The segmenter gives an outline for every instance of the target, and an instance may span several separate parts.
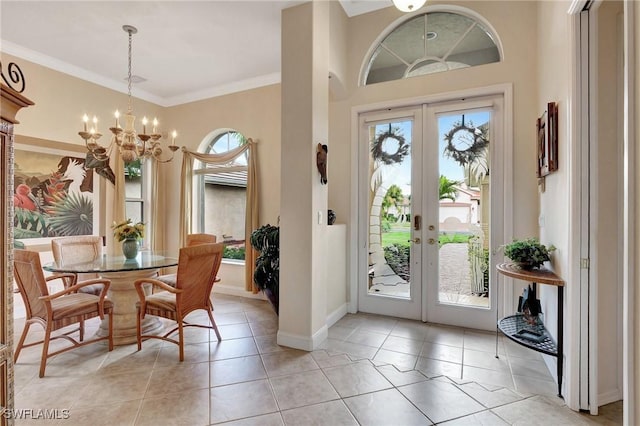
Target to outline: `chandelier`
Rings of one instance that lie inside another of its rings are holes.
[[[151,123],[144,116],[142,122],[143,132],[138,134],[134,126],[136,118],[133,114],[131,89],[132,85],[132,35],[137,33],[137,29],[130,25],[123,25],[123,30],[128,33],[128,104],[127,111],[124,115],[124,129],[120,125],[120,114],[118,110],[115,111],[115,126],[108,128],[112,134],[110,145],[106,148],[100,145],[98,141],[102,134],[98,132],[98,120],[95,115],[89,128],[89,117],[85,114],[83,118],[83,130],[78,133],[84,141],[88,151],[87,160],[91,157],[98,162],[103,163],[108,162],[112,150],[117,146],[121,157],[126,164],[140,159],[142,161],[147,158],[152,158],[160,162],[168,162],[172,160],[175,152],[180,148],[174,144],[177,134],[175,129],[172,133],[171,143],[167,147],[171,151],[170,156],[164,156],[160,141],[162,137],[158,130],[158,122],[155,117]],[[148,124],[152,124],[148,129],[152,131],[147,134]]]
[[[403,12],[412,12],[417,10],[421,8],[426,2],[426,0],[392,0],[397,9]]]

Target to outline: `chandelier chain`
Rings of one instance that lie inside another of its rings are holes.
[[[150,123],[145,116],[142,120],[142,132],[138,133],[135,128],[135,117],[133,113],[132,86],[133,82],[132,67],[132,42],[133,36],[138,30],[132,25],[123,25],[122,29],[128,33],[128,37],[127,104],[127,112],[124,117],[124,127],[119,126],[120,113],[116,110],[114,115],[115,119],[115,125],[108,128],[112,134],[109,146],[104,148],[98,141],[102,135],[98,130],[98,120],[96,116],[93,117],[93,126],[89,129],[89,118],[86,113],[83,117],[83,130],[78,133],[84,141],[88,151],[86,164],[91,164],[85,167],[100,169],[109,180],[115,184],[115,179],[112,171],[107,174],[106,169],[110,170],[108,163],[113,150],[117,149],[122,160],[127,164],[137,160],[143,161],[147,158],[152,158],[159,162],[166,163],[172,161],[173,154],[180,148],[174,143],[178,133],[174,130],[171,135],[171,142],[167,147],[169,151],[169,156],[163,155],[164,151],[161,145],[162,134],[157,128],[158,122],[155,117]]]
[[[128,40],[128,113],[130,114],[132,111],[132,32],[130,29],[128,32],[129,35]]]

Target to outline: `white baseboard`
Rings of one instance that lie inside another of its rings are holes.
[[[345,302],[344,304],[340,306],[335,310],[327,315],[326,324],[327,327],[330,327],[340,320],[343,317],[347,314],[347,305]]]
[[[218,283],[213,286],[213,293],[218,293],[228,295],[243,297],[254,299],[267,300],[267,299],[262,292],[255,294],[251,292],[245,290],[236,286],[221,284],[223,283]]]
[[[328,329],[348,313],[348,306],[346,302],[327,315],[326,324],[310,338],[304,336],[300,336],[278,331],[277,338],[278,344],[285,346],[303,350],[311,351],[319,347],[328,337]],[[235,286],[218,283],[213,288],[214,293],[250,298],[254,299],[267,300],[262,292],[256,294],[246,291]]]
[[[621,389],[612,389],[598,394],[598,406],[602,406],[614,402],[619,401],[623,399],[623,397]]]
[[[310,337],[304,336],[278,331],[277,336],[277,345],[286,346],[291,348],[308,351],[312,351],[318,348],[328,337],[328,327],[325,325]]]

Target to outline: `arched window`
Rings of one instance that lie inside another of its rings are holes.
[[[497,36],[480,20],[469,15],[450,11],[427,12],[408,19],[397,26],[377,45],[367,62],[362,79],[363,85],[406,78],[421,75],[497,62],[501,61],[501,53],[497,43]]]
[[[223,259],[245,260],[245,229],[248,150],[224,164],[208,164],[202,167],[197,167],[195,173],[200,177],[199,182],[200,201],[199,228],[200,232],[217,235],[217,241],[226,243]],[[235,149],[247,143],[247,139],[239,132],[229,129],[216,130],[210,134],[210,141],[205,145],[204,154],[222,154]]]
[[[247,143],[247,139],[240,133],[233,130],[223,130],[222,132],[217,134],[217,136],[213,137],[206,150],[205,153],[217,154],[224,153],[243,145]],[[247,160],[248,152],[245,152],[242,156],[238,157],[232,161],[233,164],[247,166]],[[246,185],[246,172],[245,174],[245,187]]]

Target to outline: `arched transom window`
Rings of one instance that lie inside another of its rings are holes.
[[[501,53],[496,41],[496,37],[489,28],[477,19],[459,13],[449,12],[430,12],[413,17],[400,24],[385,37],[373,51],[361,81],[364,85],[461,68],[497,62],[501,61]]]

